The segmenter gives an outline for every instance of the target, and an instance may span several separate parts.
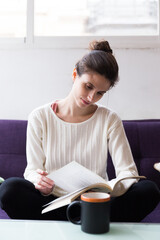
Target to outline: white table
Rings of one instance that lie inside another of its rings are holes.
[[[69,222],[57,221],[41,221],[19,220],[6,220],[0,219],[0,240],[103,240],[101,239],[109,240],[160,240],[160,224],[145,224],[141,223],[137,224],[123,223],[114,223],[110,224],[110,232],[103,234],[89,234],[82,232],[79,225],[75,225]]]

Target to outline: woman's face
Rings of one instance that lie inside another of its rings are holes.
[[[86,107],[91,105],[95,103],[100,100],[103,96],[110,88],[110,83],[108,79],[107,79],[103,76],[97,73],[89,73],[83,74],[80,78],[77,74],[76,71],[74,71],[72,76],[74,83],[72,90],[72,92],[76,102],[79,107]]]

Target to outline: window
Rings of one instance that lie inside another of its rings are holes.
[[[27,0],[0,0],[0,37],[9,38],[21,37],[25,37],[26,35],[26,22],[27,4]]]
[[[6,44],[7,48],[9,43],[10,46],[25,47],[69,48],[83,48],[87,46],[88,42],[95,38],[98,39],[106,38],[112,42],[112,47],[138,47],[142,48],[147,47],[159,47],[160,42],[159,38],[160,34],[160,22],[159,15],[160,9],[159,4],[160,0],[79,0],[81,1],[73,0],[0,0],[0,45],[2,48]]]
[[[71,0],[35,0],[35,36],[112,36],[116,35],[123,36],[140,35],[138,36],[151,35],[158,35],[158,0],[83,0],[79,1]]]

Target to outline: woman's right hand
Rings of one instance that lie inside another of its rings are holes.
[[[47,172],[40,169],[37,169],[36,171],[38,174],[37,183],[35,184],[35,188],[41,192],[41,193],[45,195],[49,195],[53,190],[54,186],[54,181],[47,177],[48,173]]]

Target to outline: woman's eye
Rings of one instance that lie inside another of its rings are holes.
[[[87,86],[86,85],[87,89],[92,89],[92,87],[88,85]]]

